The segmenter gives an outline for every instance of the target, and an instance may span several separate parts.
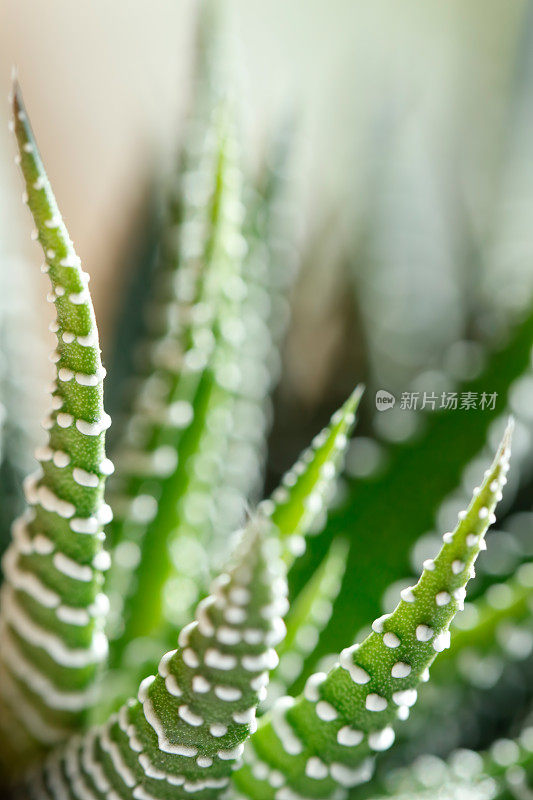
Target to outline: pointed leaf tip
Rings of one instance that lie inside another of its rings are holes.
[[[506,450],[510,450],[511,448],[512,438],[515,426],[515,419],[513,415],[509,415],[507,423],[501,443],[500,450],[502,453]]]
[[[358,383],[349,398],[347,402],[352,402],[355,410],[358,406],[366,389],[365,383]]]
[[[22,111],[25,113],[25,106],[18,76],[18,71],[15,65],[13,66],[11,75],[12,85],[10,99],[12,106],[12,111],[15,117]]]
[[[310,447],[305,450],[290,470],[285,473],[279,486],[272,494],[270,499],[262,502],[259,507],[260,512],[270,518],[278,530],[280,537],[287,540],[286,560],[290,561],[305,550],[304,536],[308,534],[319,517],[326,510],[332,488],[339,473],[348,443],[348,438],[355,422],[355,416],[363,391],[362,385],[358,385],[346,401],[332,416],[330,422],[312,441]]]

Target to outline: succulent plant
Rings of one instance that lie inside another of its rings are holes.
[[[530,666],[533,578],[528,553],[519,551],[506,575],[473,570],[506,485],[514,420],[501,432],[501,406],[466,420],[452,411],[423,417],[416,438],[387,446],[383,468],[365,479],[343,473],[344,456],[357,454],[361,440],[350,439],[364,390],[358,385],[267,497],[260,499],[273,391],[277,381],[293,266],[279,239],[288,233],[283,207],[287,150],[285,136],[273,148],[266,168],[255,181],[242,168],[235,99],[211,72],[222,56],[210,50],[211,25],[206,18],[201,32],[197,97],[173,183],[146,300],[147,322],[122,427],[117,426],[111,461],[104,450],[110,419],[103,408],[105,376],[88,282],[57,207],[17,84],[13,94],[13,125],[24,191],[51,284],[48,300],[55,308],[51,411],[43,423],[47,441],[35,451],[39,469],[25,481],[26,510],[13,524],[11,542],[4,555],[0,610],[0,762],[2,787],[14,797],[52,800],[167,800],[194,796],[202,800],[308,800],[312,798],[527,798],[533,750],[528,711],[532,693],[497,717],[502,734],[479,752],[465,748],[459,734],[428,741],[443,714],[471,721],[478,704],[498,705],[494,682],[483,684],[469,667],[473,656],[499,662],[501,676],[519,664],[525,674]],[[490,353],[479,375],[457,391],[495,391],[504,404],[529,377],[533,325],[531,313],[519,320],[501,347]],[[422,560],[419,577],[405,583],[411,550],[428,550],[427,531],[437,528],[452,497],[458,520],[431,539],[432,557]],[[514,486],[527,489],[527,459],[519,458]],[[512,527],[516,515],[505,497],[501,519]],[[472,493],[459,485],[465,474],[480,481]]]

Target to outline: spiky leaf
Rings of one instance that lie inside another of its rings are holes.
[[[348,629],[354,636],[379,610],[382,596],[389,585],[411,573],[408,554],[418,538],[435,527],[435,511],[447,495],[457,489],[464,469],[485,445],[491,424],[504,409],[513,384],[530,370],[530,355],[533,344],[533,312],[516,324],[503,345],[490,353],[485,367],[475,379],[467,381],[458,386],[458,392],[497,392],[497,404],[494,410],[486,409],[481,413],[453,410],[426,414],[421,432],[407,441],[386,447],[382,467],[367,478],[348,480],[344,502],[330,514],[324,531],[311,542],[306,557],[299,563],[291,576],[291,587],[296,594],[305,582],[307,575],[323,557],[332,539],[348,530],[352,531],[354,544],[349,553],[345,577],[332,620],[307,666],[308,672],[320,656],[338,649]],[[357,591],[358,605],[354,608],[349,600]],[[424,492],[412,493],[411,486],[424,486]],[[361,549],[356,543],[361,539],[365,539],[366,547]],[[378,558],[380,563],[379,572],[372,567]],[[396,508],[396,513],[391,516],[389,508]],[[465,414],[469,415],[465,426]]]
[[[115,791],[120,798],[186,798],[192,793],[203,800],[219,797],[226,788],[232,771],[255,721],[255,710],[268,682],[268,672],[278,661],[273,647],[283,637],[284,629],[280,616],[286,609],[286,586],[278,543],[267,535],[272,527],[260,519],[251,519],[235,552],[232,565],[212,584],[212,594],[198,605],[195,621],[181,630],[178,648],[166,654],[160,661],[157,675],[145,679],[140,686],[137,699],[129,702],[103,726],[91,730],[84,738],[71,741],[67,747],[53,754],[28,782],[36,790],[43,785],[52,797],[78,799],[80,791],[87,798],[110,798]]]
[[[130,596],[124,609],[125,627],[113,648],[115,660],[119,660],[122,650],[133,638],[165,628],[165,595],[177,565],[184,562],[179,556],[180,540],[188,534],[205,542],[211,529],[213,472],[217,473],[227,439],[234,384],[238,374],[231,331],[238,312],[242,287],[239,252],[241,245],[238,210],[239,176],[235,161],[235,145],[227,107],[222,107],[215,116],[215,127],[208,135],[216,135],[214,172],[208,176],[207,206],[208,212],[204,227],[192,224],[187,228],[189,263],[180,265],[178,284],[183,287],[174,309],[177,328],[166,333],[155,345],[156,369],[144,386],[139,402],[139,411],[131,426],[133,443],[121,456],[120,463],[130,474],[123,474],[122,498],[115,501],[120,523],[114,535],[115,544],[130,540],[139,550],[140,556],[134,582],[130,584]]]
[[[292,563],[295,555],[301,555],[306,545],[304,538],[316,522],[320,515],[325,513],[331,491],[335,489],[335,480],[339,473],[348,442],[348,436],[354,424],[356,411],[363,392],[363,387],[358,386],[342,407],[333,414],[329,425],[322,430],[313,440],[310,447],[305,450],[291,469],[283,475],[281,484],[273,493],[271,498],[260,504],[261,511],[275,524],[286,547],[288,563]]]
[[[416,586],[403,591],[401,601],[393,613],[374,621],[372,632],[363,642],[342,651],[339,664],[327,674],[317,673],[308,679],[304,695],[296,699],[284,698],[278,701],[252,739],[245,767],[235,773],[234,782],[239,792],[247,797],[265,800],[291,796],[291,792],[307,797],[331,797],[335,792],[368,780],[372,772],[374,752],[388,748],[394,739],[394,723],[408,714],[417,697],[417,688],[437,654],[449,645],[449,624],[463,603],[466,585],[481,547],[507,472],[511,432],[509,426],[493,463],[467,510],[462,512],[456,530],[443,535],[444,543],[436,559],[428,561]]]
[[[56,319],[51,326],[59,341],[52,357],[57,376],[52,388],[52,410],[43,425],[47,432],[47,444],[36,451],[40,469],[25,482],[28,510],[13,525],[13,541],[3,559],[5,582],[2,590],[0,620],[1,636],[2,706],[10,709],[3,722],[4,754],[11,770],[41,747],[49,747],[79,728],[92,701],[95,678],[108,649],[102,626],[106,605],[101,589],[108,558],[102,547],[104,536],[101,526],[107,522],[109,509],[103,502],[104,480],[113,468],[104,453],[104,437],[110,421],[104,411],[102,384],[104,376],[93,309],[87,285],[88,277],[83,271],[59,212],[36,146],[18,86],[14,86],[14,126],[26,188],[25,197],[37,226],[35,233],[45,251],[45,271],[50,277],[52,288],[47,299],[56,306]],[[16,736],[26,740],[25,753],[17,746],[17,758],[11,759],[9,743]]]

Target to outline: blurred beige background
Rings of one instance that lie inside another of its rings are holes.
[[[466,183],[469,201],[483,226],[486,199],[501,142],[503,101],[510,77],[509,52],[515,48],[525,8],[523,1],[510,4],[492,0],[398,0],[329,0],[236,0],[230,5],[242,42],[249,107],[246,141],[251,153],[286,112],[294,108],[300,115],[300,211],[306,242],[317,238],[325,219],[333,217],[339,232],[336,248],[353,239],[365,210],[368,173],[372,167],[381,116],[396,113],[395,105],[414,119],[416,149],[453,170],[458,181]],[[187,103],[196,2],[192,0],[128,0],[71,2],[66,0],[2,0],[0,27],[0,91],[7,97],[11,65],[16,64],[37,137],[60,204],[78,251],[91,275],[95,304],[105,341],[121,279],[116,267],[150,174],[170,172]],[[30,220],[18,200],[20,184],[11,157],[13,149],[6,133],[0,135],[3,186],[16,186],[15,195],[2,192],[0,233],[9,251],[27,252],[37,266],[41,261],[36,247],[29,242]],[[318,325],[337,289],[335,274],[314,266],[312,291],[306,295],[303,315]]]

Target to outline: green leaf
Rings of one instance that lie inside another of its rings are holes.
[[[218,77],[213,74],[227,54],[215,8],[205,7],[200,16],[198,87],[193,115],[181,160],[183,170],[169,208],[158,281],[160,303],[157,316],[168,321],[151,347],[127,434],[133,444],[119,447],[113,505],[117,522],[113,525],[114,564],[109,586],[112,603],[112,664],[131,663],[133,652],[139,652],[142,637],[152,636],[164,641],[187,617],[191,603],[203,592],[211,564],[225,551],[227,536],[242,519],[243,509],[260,488],[268,427],[269,395],[276,377],[280,340],[279,310],[291,280],[278,278],[279,266],[267,241],[275,234],[273,217],[285,187],[276,173],[250,211],[257,237],[251,236],[242,205],[232,121],[226,120],[222,131],[219,116],[232,116]],[[209,358],[192,382],[187,363],[194,358],[199,338],[211,340]],[[168,414],[189,414],[186,423],[172,426]],[[194,316],[203,309],[211,309],[210,319],[200,325]],[[169,462],[168,473],[156,474],[160,455]],[[281,156],[274,165],[277,173],[284,169]],[[204,27],[210,30],[207,44]]]
[[[436,661],[431,673],[431,690],[423,694],[408,725],[402,729],[408,750],[412,753],[414,748],[423,752],[434,729],[438,724],[440,742],[445,742],[447,749],[464,741],[465,730],[471,734],[477,731],[486,742],[492,730],[498,730],[511,721],[517,710],[512,701],[521,697],[529,676],[531,648],[533,637],[531,615],[533,592],[533,563],[521,565],[512,579],[492,585],[480,597],[466,605],[465,612],[455,619],[451,627],[452,638],[450,648]],[[484,708],[484,724],[481,730],[475,722],[480,706]],[[447,708],[446,719],[441,721],[443,707]],[[476,740],[468,739],[469,744],[478,744]]]
[[[437,654],[449,645],[449,624],[464,601],[465,588],[480,550],[507,472],[511,430],[510,423],[497,455],[482,484],[476,491],[468,509],[459,515],[460,520],[454,532],[444,533],[442,548],[434,560],[427,560],[417,585],[403,591],[401,601],[393,613],[373,622],[373,632],[361,643],[346,649],[340,654],[340,663],[327,673],[317,673],[308,679],[304,694],[296,699],[284,698],[277,702],[252,738],[245,766],[235,773],[234,781],[238,791],[246,797],[267,800],[280,797],[279,790],[282,785],[288,798],[292,792],[305,797],[331,797],[339,787],[344,789],[368,780],[372,773],[375,752],[387,749],[394,740],[394,722],[405,718],[416,701],[418,684],[427,678],[427,671]]]
[[[207,545],[212,533],[212,494],[227,444],[236,382],[239,378],[237,354],[231,332],[237,323],[243,287],[240,276],[239,189],[240,181],[236,163],[235,144],[227,106],[218,109],[210,136],[214,136],[214,172],[203,176],[207,186],[208,213],[204,232],[193,212],[186,231],[182,226],[183,248],[187,248],[188,261],[181,261],[177,280],[178,296],[174,314],[177,330],[170,329],[154,346],[155,372],[146,380],[139,398],[138,411],[130,427],[132,443],[117,461],[122,498],[116,497],[114,502],[119,520],[113,536],[116,557],[120,567],[120,544],[130,541],[139,550],[138,567],[124,611],[125,627],[112,649],[117,664],[125,646],[136,637],[162,631],[167,624],[166,613],[173,604],[164,600],[178,568],[188,566],[179,555],[182,540],[193,538]],[[224,520],[217,518],[218,535],[225,535]],[[206,200],[205,193],[195,201],[202,206]]]
[[[281,484],[273,493],[270,499],[262,502],[260,506],[261,511],[270,518],[277,528],[287,551],[286,560],[291,565],[295,555],[301,555],[307,546],[304,538],[326,509],[330,494],[334,489],[348,441],[348,437],[355,421],[355,414],[363,392],[363,386],[358,386],[342,407],[333,414],[329,425],[322,430],[313,440],[310,447],[303,451],[296,463],[283,477]]]
[[[114,510],[114,520],[109,532],[114,547],[112,568],[106,587],[111,599],[109,629],[112,640],[120,635],[124,615],[128,615],[128,597],[136,588],[136,567],[140,564],[143,542],[165,482],[178,474],[181,447],[195,414],[193,406],[199,393],[200,380],[205,370],[193,371],[182,368],[186,352],[193,348],[193,336],[208,338],[213,332],[196,324],[193,316],[201,314],[209,240],[218,192],[219,151],[222,146],[220,124],[221,108],[193,123],[180,157],[179,173],[173,180],[157,259],[153,269],[153,280],[145,302],[144,315],[149,321],[138,372],[129,379],[134,388],[120,435],[114,437],[117,472],[110,484],[110,502]],[[153,523],[161,526],[161,539],[169,532],[158,518]],[[124,643],[112,645],[112,656],[118,655]],[[216,474],[218,449],[213,455]],[[219,448],[224,438],[220,435],[216,441]]]
[[[277,649],[280,662],[271,679],[266,704],[262,708],[268,708],[276,698],[286,693],[287,688],[300,672],[306,657],[313,648],[320,632],[329,620],[332,612],[332,604],[339,591],[346,564],[346,555],[349,547],[346,540],[339,539],[332,543],[330,550],[320,566],[297,597],[292,601],[285,620],[287,631],[285,638]]]
[[[243,228],[247,249],[241,268],[245,291],[240,311],[241,326],[238,361],[241,377],[232,409],[232,421],[224,468],[221,472],[217,496],[230,526],[234,527],[240,523],[243,503],[257,501],[261,495],[264,479],[264,466],[268,449],[267,442],[272,412],[271,393],[279,378],[281,367],[280,349],[289,317],[288,294],[295,275],[288,253],[288,227],[286,174],[288,166],[289,150],[285,138],[271,146],[274,152],[267,163],[256,186],[245,186],[246,212]]]
[[[28,509],[13,525],[13,541],[3,559],[5,581],[2,589],[0,619],[2,643],[0,659],[2,708],[7,709],[2,728],[8,770],[14,770],[40,750],[61,741],[82,724],[94,699],[94,683],[107,651],[107,641],[102,629],[107,604],[101,590],[108,558],[103,549],[102,525],[108,521],[110,508],[103,503],[104,482],[112,467],[104,452],[105,432],[111,421],[104,411],[102,382],[105,372],[101,364],[97,330],[88,287],[88,275],[84,273],[61,218],[32,133],[19,88],[15,85],[13,107],[15,133],[19,149],[19,160],[26,187],[24,198],[35,220],[36,234],[47,258],[42,270],[48,273],[52,287],[47,299],[55,306],[56,319],[50,327],[57,336],[57,348],[50,357],[56,368],[56,379],[52,387],[52,410],[42,425],[47,432],[47,444],[36,451],[39,469],[25,481]],[[20,737],[26,745],[11,757],[9,744]]]
[[[374,616],[379,613],[381,597],[389,585],[411,573],[408,554],[418,538],[435,527],[435,512],[447,494],[459,487],[463,470],[485,445],[491,424],[504,411],[513,383],[530,369],[530,355],[533,342],[533,313],[529,313],[510,333],[504,344],[494,349],[483,371],[475,379],[458,386],[458,391],[497,392],[497,409],[477,412],[451,410],[426,414],[421,432],[405,443],[391,444],[387,450],[384,468],[368,478],[348,480],[345,502],[330,514],[324,531],[311,541],[306,556],[294,569],[290,577],[291,593],[297,594],[305,582],[309,572],[316,568],[333,538],[350,533],[351,545],[343,586],[335,606],[335,613],[307,667],[308,672],[322,655],[337,651],[347,633],[354,635]],[[416,494],[411,491],[413,486],[423,486],[423,490]],[[350,602],[355,592],[359,600],[356,607]],[[379,559],[380,570],[374,569]],[[437,458],[438,468],[433,468]]]
[[[157,675],[145,679],[140,686],[137,699],[129,702],[104,725],[92,730],[81,739],[73,739],[66,748],[56,752],[27,781],[34,790],[44,784],[53,797],[78,799],[80,795],[93,798],[184,798],[194,792],[198,798],[217,798],[225,791],[245,740],[255,725],[255,710],[268,682],[268,672],[278,661],[273,647],[284,636],[284,626],[280,616],[286,611],[286,586],[278,542],[269,536],[272,526],[259,518],[252,518],[235,550],[232,563],[213,583],[210,596],[198,605],[195,621],[181,631],[177,649],[169,652],[160,661]]]

